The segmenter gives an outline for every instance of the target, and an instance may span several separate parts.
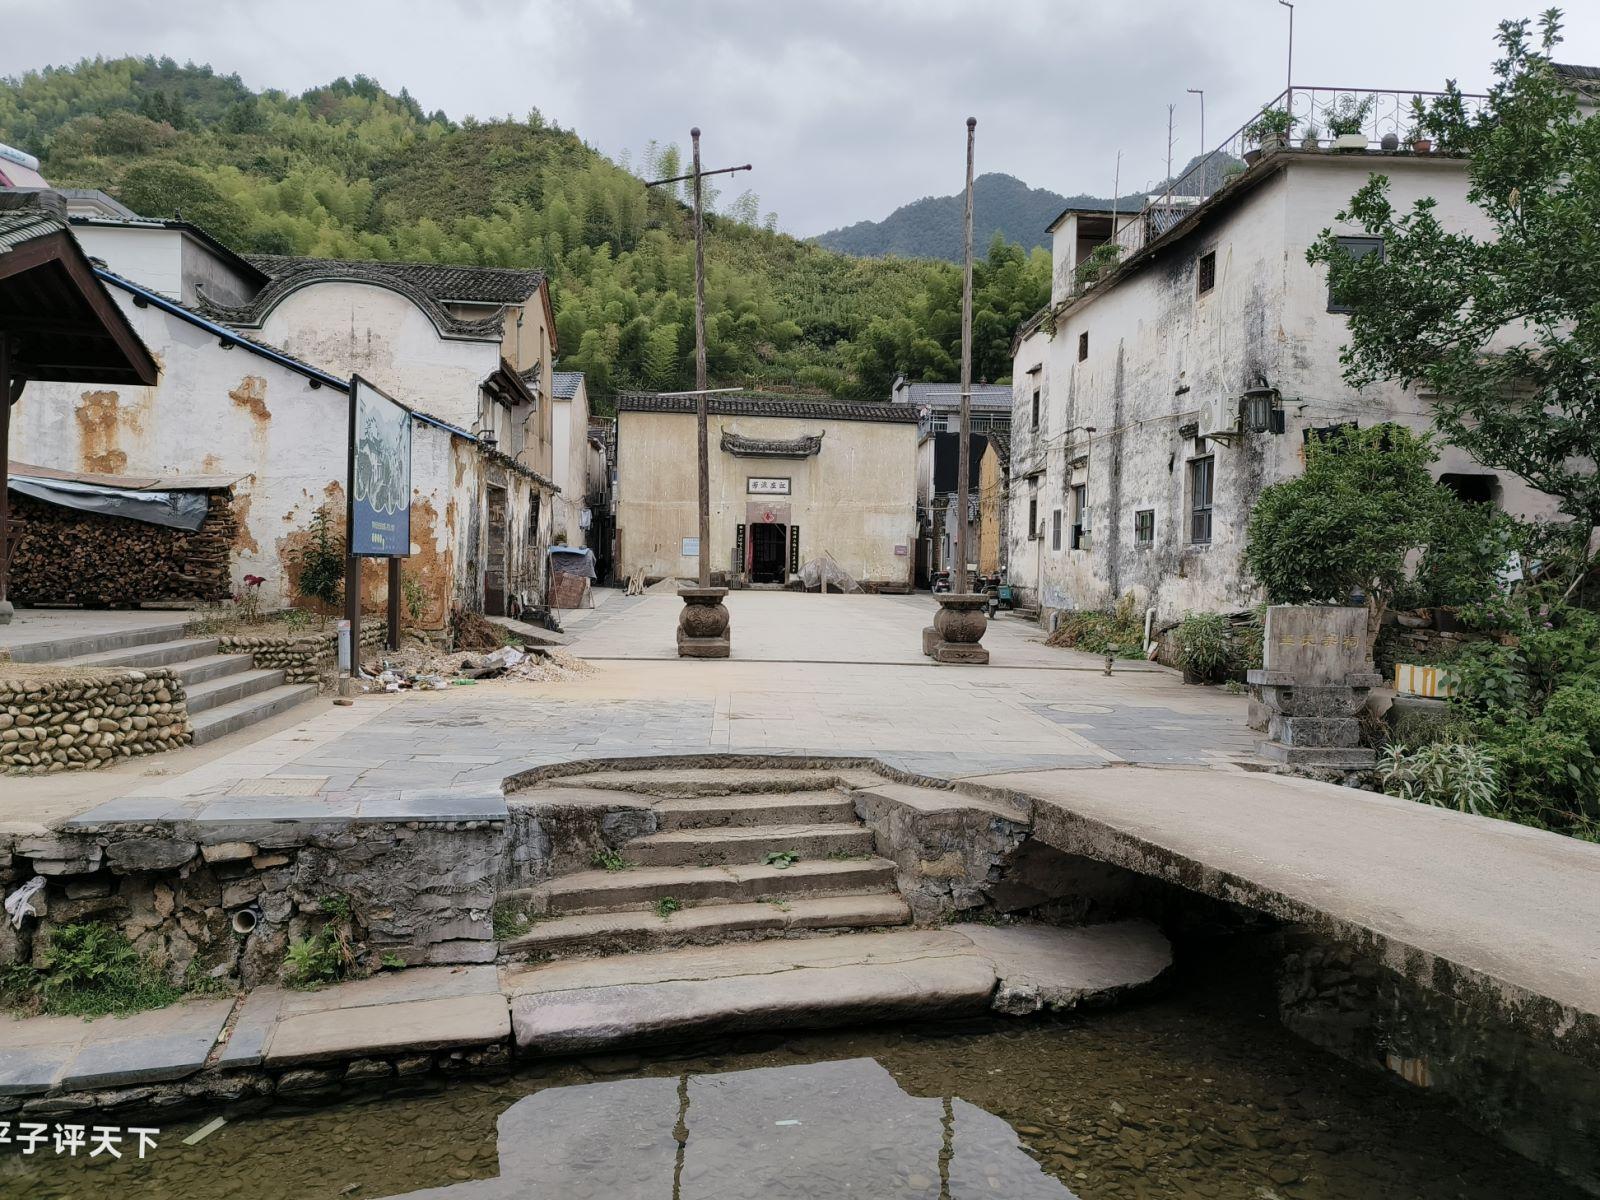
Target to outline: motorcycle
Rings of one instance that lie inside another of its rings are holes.
[[[934,594],[943,594],[951,592],[951,576],[948,570],[935,572],[932,580],[931,589]]]

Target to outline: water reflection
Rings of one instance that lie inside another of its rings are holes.
[[[870,1057],[721,1073],[633,1079],[548,1089],[514,1103],[498,1118],[499,1177],[404,1194],[391,1200],[522,1200],[535,1195],[570,1200],[817,1200],[840,1197],[904,1197],[908,1200],[967,1200],[999,1196],[1014,1200],[1075,1200],[1074,1195],[1023,1152],[1008,1122],[958,1098],[919,1098],[908,1095],[885,1068]]]

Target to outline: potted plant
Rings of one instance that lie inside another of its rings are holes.
[[[1412,119],[1406,134],[1406,139],[1414,153],[1423,154],[1431,153],[1433,149],[1433,141],[1427,134],[1427,108],[1421,96],[1413,96],[1411,103]]]
[[[1247,138],[1257,143],[1261,150],[1265,152],[1285,148],[1295,121],[1286,108],[1269,108],[1264,110],[1246,127],[1245,134]]]
[[[1302,150],[1313,151],[1320,149],[1320,131],[1315,123],[1308,123],[1302,137],[1300,145]]]
[[[1359,99],[1351,93],[1340,97],[1334,106],[1328,111],[1327,121],[1335,150],[1365,150],[1369,144],[1363,129],[1374,105],[1371,95]]]

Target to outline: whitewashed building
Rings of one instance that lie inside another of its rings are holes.
[[[589,478],[591,451],[589,440],[589,402],[583,372],[557,371],[553,373],[551,397],[552,473],[559,490],[553,517],[552,539],[573,547],[590,546],[589,535],[593,515],[589,508]]]
[[[1421,431],[1431,427],[1427,398],[1391,384],[1357,391],[1344,382],[1339,359],[1349,321],[1330,294],[1325,268],[1308,265],[1305,252],[1375,170],[1389,175],[1397,207],[1431,195],[1445,224],[1482,235],[1490,231],[1481,213],[1466,200],[1467,163],[1447,155],[1378,149],[1376,130],[1370,151],[1333,152],[1325,142],[1268,152],[1202,195],[1157,197],[1137,215],[1070,210],[1053,225],[1054,282],[1050,306],[1021,328],[1014,344],[1009,525],[1011,581],[1044,610],[1109,608],[1128,591],[1167,622],[1190,610],[1237,610],[1261,599],[1242,562],[1248,516],[1263,487],[1301,472],[1307,441],[1339,426],[1397,422]],[[1435,470],[1462,494],[1522,514],[1551,514],[1550,499],[1446,446]],[[1079,270],[1096,246],[1113,237],[1126,248],[1119,263],[1096,282]],[[1381,246],[1351,228],[1347,248],[1354,254],[1381,252]]]
[[[277,258],[246,260],[186,222],[141,219],[97,192],[69,195],[74,232],[102,266],[99,274],[163,367],[153,388],[93,389],[37,384],[57,394],[49,402],[19,407],[12,440],[15,458],[74,473],[231,476],[240,528],[232,565],[236,585],[247,575],[262,576],[261,598],[266,605],[296,602],[297,554],[319,509],[342,530],[348,430],[346,393],[352,373],[367,378],[413,411],[412,556],[404,567],[408,584],[421,589],[424,626],[441,628],[454,607],[497,613],[540,602],[556,487],[551,477],[551,367],[555,346],[547,283],[539,272]],[[375,563],[364,577],[363,598],[376,608],[386,599],[383,570]]]

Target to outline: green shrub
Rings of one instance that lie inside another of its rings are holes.
[[[1053,647],[1074,649],[1088,653],[1104,654],[1114,645],[1118,657],[1128,659],[1144,659],[1144,639],[1143,614],[1139,611],[1137,597],[1128,592],[1120,599],[1112,612],[1081,610],[1063,613],[1056,628],[1045,641]]]
[[[1442,503],[1430,525],[1428,536],[1407,598],[1413,607],[1459,607],[1488,603],[1502,593],[1501,575],[1512,553],[1518,549],[1518,523],[1489,504]]]
[[[1412,750],[1397,741],[1389,744],[1380,758],[1377,771],[1380,784],[1388,795],[1480,815],[1491,815],[1495,812],[1498,789],[1494,756],[1484,748],[1469,742],[1439,741]]]
[[[282,971],[283,982],[293,987],[309,989],[336,982],[356,974],[357,958],[352,940],[352,917],[348,898],[339,894],[322,897],[318,906],[326,919],[321,928],[311,936],[294,939],[288,947]]]
[[[318,509],[311,519],[306,542],[289,552],[290,562],[297,567],[296,589],[301,596],[329,607],[336,607],[342,597],[346,565],[344,540],[336,532],[325,509]]]
[[[1234,662],[1234,650],[1230,624],[1225,616],[1215,613],[1192,613],[1185,614],[1174,635],[1178,665],[1187,673],[1204,681],[1215,681],[1225,676]]]
[[[1400,426],[1382,425],[1366,429],[1350,429],[1308,446],[1304,474],[1264,489],[1247,526],[1246,564],[1274,604],[1345,604],[1359,591],[1376,617],[1407,581],[1406,564],[1410,551],[1423,545],[1441,507],[1461,502],[1432,481],[1428,468],[1436,456],[1428,440]]]
[[[39,970],[20,965],[8,973],[3,987],[10,1004],[61,1015],[95,1016],[111,1013],[128,1013],[167,1006],[183,996],[183,989],[173,984],[154,960],[137,952],[123,933],[101,922],[68,924],[51,930]]]

